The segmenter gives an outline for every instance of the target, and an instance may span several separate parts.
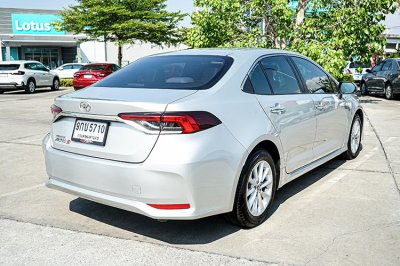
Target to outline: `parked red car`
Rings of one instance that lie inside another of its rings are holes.
[[[89,86],[93,84],[114,72],[120,69],[119,65],[107,63],[91,63],[93,64],[88,64],[82,67],[74,74],[73,81],[73,86],[75,90],[76,90]]]

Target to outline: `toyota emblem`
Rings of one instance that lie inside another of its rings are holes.
[[[91,109],[91,105],[87,102],[81,102],[79,107],[81,111],[90,112]]]

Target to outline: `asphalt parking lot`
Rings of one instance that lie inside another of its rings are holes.
[[[400,100],[389,101],[378,97],[361,97],[367,119],[364,126],[363,149],[356,160],[346,161],[335,159],[287,185],[278,191],[270,218],[256,229],[244,230],[229,224],[220,215],[194,221],[177,221],[159,222],[146,217],[96,203],[46,188],[44,184],[47,179],[41,147],[41,140],[50,128],[51,116],[49,108],[55,96],[69,92],[65,89],[57,92],[43,90],[31,95],[20,92],[0,94],[0,243],[0,264],[94,264],[174,265],[178,264],[259,265],[263,264],[330,265],[400,265]]]

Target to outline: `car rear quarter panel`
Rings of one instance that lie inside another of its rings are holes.
[[[246,93],[241,90],[241,86],[250,68],[258,57],[253,58],[234,58],[234,62],[231,68],[226,74],[213,88],[206,90],[202,90],[186,98],[170,103],[167,107],[166,111],[207,111],[217,116],[232,135],[244,148],[246,151],[243,155],[240,161],[236,166],[235,176],[232,176],[234,182],[230,196],[231,200],[230,205],[233,205],[237,185],[241,171],[249,155],[256,146],[263,141],[267,140],[273,142],[277,147],[280,154],[282,154],[281,144],[277,135],[275,129],[256,99],[255,95]],[[282,163],[280,168],[284,167],[284,163]],[[215,136],[220,138],[224,136]]]

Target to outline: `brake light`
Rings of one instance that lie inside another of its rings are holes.
[[[53,117],[56,117],[61,111],[62,113],[62,109],[59,107],[53,104],[53,106],[52,104],[50,108],[51,110],[52,115],[53,113]]]
[[[11,73],[11,75],[23,75],[26,73],[23,71],[19,71],[15,73]]]
[[[171,210],[180,209],[188,209],[190,208],[190,204],[147,204],[150,206],[157,209]]]
[[[107,75],[103,73],[96,73],[98,74],[94,74],[98,77],[104,77]]]
[[[352,71],[349,69],[347,69],[346,72],[348,74],[352,74]]]
[[[122,119],[131,121],[135,122],[143,127],[147,130],[154,133],[161,133],[165,134],[172,133],[188,134],[193,133],[207,129],[215,126],[221,124],[221,121],[211,113],[203,111],[192,111],[190,112],[167,112],[163,114],[151,113],[122,113],[118,115]]]

